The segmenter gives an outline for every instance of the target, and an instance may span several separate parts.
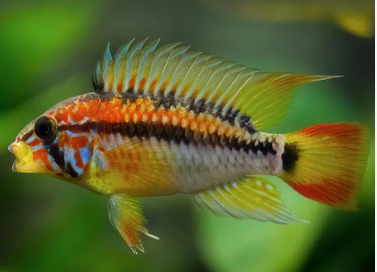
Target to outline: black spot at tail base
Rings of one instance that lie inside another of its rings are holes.
[[[283,155],[282,153],[283,170],[289,172],[293,171],[297,162],[299,158],[299,150],[296,143],[292,143],[288,144],[285,144],[284,151]]]

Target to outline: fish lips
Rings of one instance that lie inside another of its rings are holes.
[[[14,142],[8,146],[8,150],[13,154],[14,154],[16,158],[12,166],[12,171],[16,172],[25,173],[37,173],[44,172],[40,170],[42,170],[45,168],[43,162],[41,161],[34,161],[33,157],[33,153],[30,147],[26,143],[22,142]]]

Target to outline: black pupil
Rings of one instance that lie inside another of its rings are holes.
[[[50,129],[48,124],[40,124],[39,129],[38,127],[39,133],[42,135],[46,135],[46,137],[49,133]]]
[[[37,136],[43,140],[47,140],[53,137],[53,134],[52,125],[48,117],[42,117],[38,119],[35,124],[35,132]]]

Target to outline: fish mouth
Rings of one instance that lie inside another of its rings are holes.
[[[33,152],[30,146],[23,142],[14,142],[8,146],[8,150],[13,154],[14,154],[16,158],[12,166],[12,170],[15,172],[24,173],[38,173],[43,172],[44,166],[43,162],[41,161],[35,161],[33,158]]]

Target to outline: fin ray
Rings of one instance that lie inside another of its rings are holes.
[[[102,61],[97,66],[93,78],[93,82],[96,92],[130,92],[137,95],[152,96],[159,94],[165,97],[171,96],[185,103],[201,103],[210,105],[224,116],[233,111],[235,120],[240,121],[245,116],[250,117],[253,125],[256,129],[268,128],[274,126],[285,116],[293,96],[294,89],[306,83],[334,78],[337,76],[329,76],[265,72],[234,63],[212,55],[199,52],[189,51],[189,46],[183,46],[178,43],[167,44],[157,48],[160,40],[150,42],[146,39],[136,44],[132,41],[120,49],[113,60],[108,46],[105,51]]]
[[[347,209],[354,209],[356,205],[356,193],[361,183],[366,168],[368,149],[368,132],[365,126],[357,124],[329,124],[315,125],[296,132],[287,134],[285,148],[283,155],[283,167],[284,171],[279,177],[288,183],[291,187],[304,196],[321,203],[340,208]]]
[[[140,239],[140,232],[147,236],[154,239],[159,240],[159,238],[149,233],[147,229],[143,226],[145,222],[140,205],[138,201],[123,194],[119,195],[110,196],[108,203],[109,220],[113,227],[118,230],[122,237],[130,248],[134,254],[138,254],[138,250],[144,253],[144,248]]]
[[[238,183],[234,182],[230,184],[225,185],[199,193],[194,196],[195,203],[199,206],[210,210],[214,215],[221,216],[227,215],[237,219],[246,219],[250,218],[262,221],[269,221],[282,224],[291,223],[296,221],[305,222],[298,219],[285,208],[280,198],[280,194],[275,186],[265,178],[253,176],[249,176],[249,178]]]

